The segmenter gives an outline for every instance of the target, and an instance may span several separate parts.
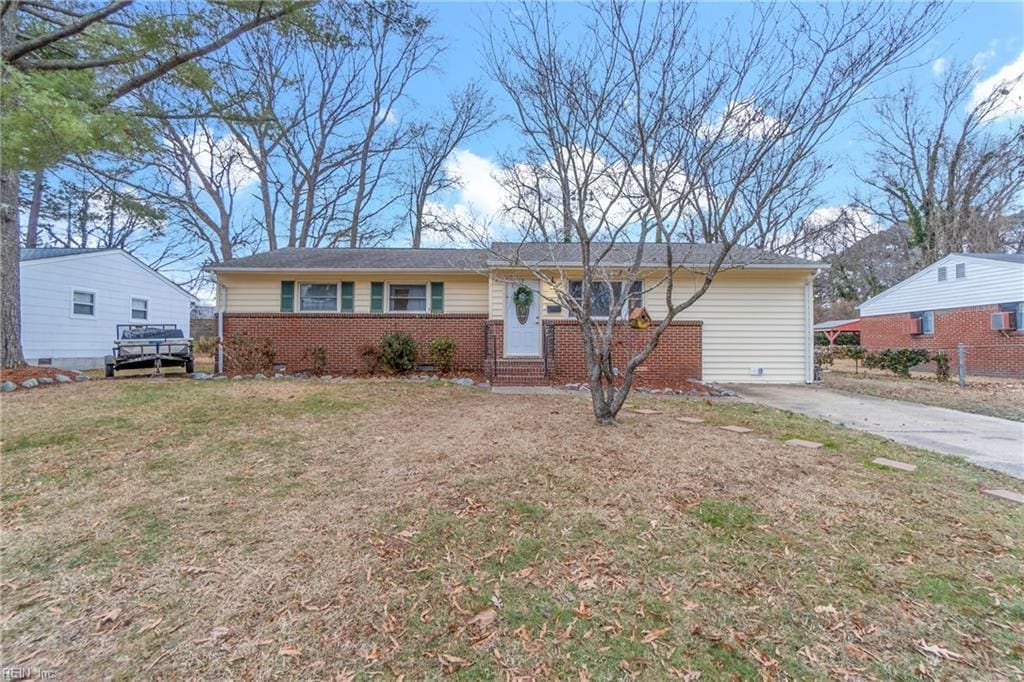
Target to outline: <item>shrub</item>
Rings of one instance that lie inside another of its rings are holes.
[[[359,348],[359,353],[365,363],[367,372],[373,374],[379,369],[381,364],[382,352],[380,347],[376,345],[366,345]]]
[[[304,354],[304,360],[309,363],[307,371],[314,376],[324,376],[327,372],[327,353],[326,348],[322,345],[318,344],[311,347],[307,348]]]
[[[847,346],[844,351],[846,357],[855,361],[855,373],[859,373],[859,368],[861,361],[863,361],[867,354],[867,351],[861,346],[855,345],[853,346]]]
[[[898,377],[909,378],[911,368],[929,361],[930,355],[926,349],[887,349],[886,350],[865,354],[864,363],[866,367],[891,370]]]
[[[193,345],[194,353],[202,355],[211,355],[216,351],[217,343],[217,338],[214,336],[200,336],[194,340]]]
[[[940,352],[931,357],[936,367],[936,379],[942,382],[947,382],[951,379],[950,362],[948,355],[944,352]]]
[[[830,367],[834,365],[835,355],[829,348],[815,348],[815,357],[816,363],[820,366],[826,366]]]
[[[451,370],[455,354],[457,350],[457,344],[453,338],[445,336],[437,338],[431,341],[428,347],[428,352],[431,360],[436,369],[443,372],[447,372]]]
[[[276,350],[272,340],[268,338],[257,340],[243,332],[233,335],[224,346],[225,365],[232,371],[242,373],[256,373],[271,369],[276,357]]]
[[[412,337],[403,332],[393,332],[383,338],[380,344],[381,356],[380,360],[383,367],[391,371],[402,373],[410,371],[414,368],[417,355],[417,346]]]
[[[834,341],[834,346],[850,346],[859,344],[859,339],[857,334],[852,332],[840,332],[836,337]],[[825,346],[829,345],[827,335],[823,332],[814,332],[814,344],[818,346]]]

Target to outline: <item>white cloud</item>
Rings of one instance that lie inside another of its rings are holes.
[[[798,255],[807,258],[821,258],[839,252],[864,238],[881,230],[881,226],[870,213],[856,207],[844,206],[824,206],[816,208],[804,218],[794,246]]]
[[[941,76],[948,70],[949,62],[945,57],[939,57],[932,62],[931,67],[934,76]]]
[[[258,181],[255,161],[248,153],[244,146],[234,135],[229,134],[217,139],[213,132],[204,127],[199,129],[190,139],[186,138],[181,142],[190,146],[190,153],[196,164],[191,170],[192,177],[196,179],[201,175],[228,190],[240,190]],[[177,146],[171,140],[165,139],[164,144],[170,146]]]
[[[1000,101],[996,104],[988,116],[988,120],[1024,116],[1024,51],[1022,51],[1015,60],[999,69],[995,74],[976,83],[969,102],[969,107],[973,108],[997,92],[1001,93]]]
[[[973,68],[977,70],[983,69],[987,64],[990,61],[996,56],[996,51],[994,47],[990,47],[989,49],[976,53],[972,58],[971,63]]]
[[[750,99],[730,101],[718,119],[703,126],[703,133],[709,137],[720,134],[730,137],[743,137],[753,139],[758,139],[771,135],[776,135],[787,130],[787,125],[778,119],[767,114]]]

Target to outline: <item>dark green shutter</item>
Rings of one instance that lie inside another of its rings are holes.
[[[289,313],[294,311],[294,299],[295,281],[281,281],[281,289],[280,312],[289,312]]]
[[[341,312],[354,312],[354,282],[341,282]]]
[[[384,292],[384,282],[371,282],[371,290],[370,311],[377,313],[383,312],[384,308],[383,304]]]
[[[430,286],[431,294],[431,304],[430,313],[444,313],[444,282],[432,282]]]

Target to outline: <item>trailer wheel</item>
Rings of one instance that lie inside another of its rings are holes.
[[[105,378],[113,378],[115,375],[114,364],[105,364]]]
[[[188,375],[194,373],[194,362],[191,358],[185,362],[185,371]]]

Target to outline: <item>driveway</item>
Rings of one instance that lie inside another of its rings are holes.
[[[978,465],[1024,479],[1024,423],[948,409],[874,397],[841,393],[814,386],[786,386],[740,385],[734,387],[741,400],[758,403],[815,417],[867,432],[905,444],[940,453],[961,456]]]

